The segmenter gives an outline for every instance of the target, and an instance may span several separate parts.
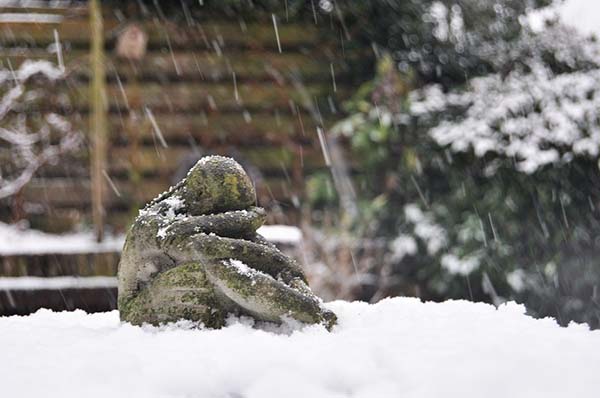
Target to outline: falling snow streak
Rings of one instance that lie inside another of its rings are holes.
[[[53,32],[54,33],[54,37],[57,56],[57,60],[59,67],[59,69],[63,72],[65,71],[64,58],[63,59],[62,46],[59,37],[58,31],[55,28]]]
[[[119,89],[124,101],[125,105],[128,110],[130,109],[130,105],[120,77],[115,67],[115,74],[117,82]]]
[[[494,240],[495,241],[499,241],[494,224],[492,218],[491,213],[488,213],[489,222],[491,227],[492,232]]]
[[[279,53],[282,53],[282,49],[279,35],[277,21],[275,14],[272,14],[272,19],[275,32],[278,49]]]
[[[109,185],[113,191],[117,196],[117,197],[121,197],[121,193],[120,192],[113,181],[110,177],[106,171],[107,170],[102,170],[102,173]]]
[[[239,103],[240,103],[240,99],[239,95],[237,82],[235,70],[234,72],[233,70],[232,74],[234,89],[234,97],[236,102]]]
[[[339,21],[342,27],[342,30],[347,41],[351,41],[351,37],[348,29],[345,22],[344,18],[340,9],[334,1],[333,8],[334,8]]]
[[[559,200],[561,208],[561,211],[564,223],[566,228],[569,229],[569,224],[563,200],[561,197]]]
[[[413,175],[410,176],[411,180],[417,191],[421,200],[426,207],[429,208],[429,205],[419,185]]]
[[[316,26],[318,23],[316,10],[314,2],[314,0],[311,0],[311,4],[313,16],[314,22]]]
[[[331,167],[331,162],[328,149],[326,140],[325,139],[323,130],[319,127],[317,127],[317,132],[321,148],[324,158],[327,167]]]
[[[488,246],[487,239],[486,231],[485,230],[483,221],[479,215],[478,214],[478,219],[483,239],[484,245],[486,248]]]
[[[160,128],[159,127],[151,111],[148,107],[144,108],[146,114],[152,125],[154,134],[155,134],[161,144],[164,148],[168,148],[168,145],[165,140]]]
[[[298,117],[299,122],[301,130],[302,136],[306,136],[305,131],[304,125],[299,107],[296,104],[296,113]]]
[[[330,69],[332,81],[333,89],[334,93],[338,91],[337,90],[335,74],[333,63],[330,63]]]
[[[169,51],[177,76],[181,76],[181,71],[177,61],[175,57],[168,32],[165,31],[165,36]]]

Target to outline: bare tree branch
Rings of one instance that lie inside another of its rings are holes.
[[[50,82],[65,78],[64,71],[47,61],[25,61],[17,71],[7,70],[0,70],[0,96],[0,146],[9,154],[9,158],[0,162],[0,199],[12,196],[20,191],[31,179],[38,170],[46,164],[56,161],[62,155],[78,148],[81,143],[81,133],[73,128],[70,122],[63,116],[49,112],[44,114],[43,123],[36,132],[26,127],[25,117],[18,117],[13,121],[9,116],[17,109],[24,108],[30,100],[28,85],[33,78],[39,76]]]

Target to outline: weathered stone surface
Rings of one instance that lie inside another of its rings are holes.
[[[212,155],[202,159],[192,168],[185,179],[149,203],[136,219],[128,234],[119,266],[119,295],[118,302],[121,319],[136,324],[157,324],[185,319],[202,322],[209,327],[222,327],[228,314],[251,316],[260,321],[280,322],[286,317],[306,323],[323,323],[329,328],[335,324],[335,315],[322,307],[320,299],[313,294],[299,265],[255,232],[265,221],[265,211],[255,206],[255,193],[252,183],[240,165],[232,159]]]

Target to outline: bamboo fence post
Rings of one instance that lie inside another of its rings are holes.
[[[107,144],[107,115],[104,55],[104,36],[102,14],[99,0],[89,0],[90,14],[91,52],[90,56],[92,77],[90,84],[91,114],[90,122],[91,162],[91,176],[92,216],[97,242],[103,241],[104,232],[104,209],[103,202],[104,186],[103,175],[105,171]]]

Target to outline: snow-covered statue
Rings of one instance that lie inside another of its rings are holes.
[[[201,159],[189,172],[187,177],[148,204],[136,219],[128,234],[119,266],[118,305],[121,319],[135,324],[158,324],[184,319],[201,322],[206,326],[216,328],[223,326],[228,314],[251,316],[257,320],[281,323],[286,318],[310,324],[323,323],[329,328],[337,321],[335,315],[323,307],[320,300],[309,288],[303,271],[295,261],[285,255],[255,231],[265,222],[265,210],[255,206],[255,192],[251,181],[241,166],[233,159],[217,156],[209,156]]]

